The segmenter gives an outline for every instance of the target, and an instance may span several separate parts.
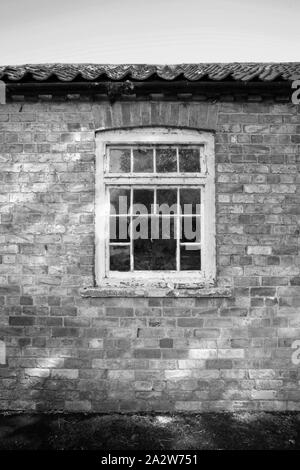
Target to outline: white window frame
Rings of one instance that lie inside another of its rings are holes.
[[[215,169],[214,132],[190,128],[158,127],[143,127],[100,129],[96,131],[96,179],[95,188],[96,192],[95,203],[95,267],[96,285],[100,286],[105,281],[139,281],[143,279],[151,281],[160,280],[179,282],[181,281],[195,283],[210,284],[215,283],[216,269],[215,196]],[[109,212],[109,196],[108,186],[121,186],[157,185],[178,187],[185,186],[201,187],[201,271],[146,271],[126,272],[108,271],[109,250],[108,252],[109,234],[108,216]],[[107,147],[114,145],[139,145],[145,144],[176,145],[198,145],[203,147],[201,154],[201,173],[182,173],[176,174],[172,173],[158,174],[154,173],[132,174],[106,174],[107,162]]]

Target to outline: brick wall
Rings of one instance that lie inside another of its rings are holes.
[[[291,361],[293,340],[300,339],[300,258],[299,254],[300,178],[298,173],[300,140],[300,108],[292,104],[268,102],[118,102],[113,105],[86,100],[75,102],[12,103],[0,106],[0,196],[1,212],[0,245],[0,339],[6,342],[7,364],[0,366],[0,408],[14,410],[123,411],[148,411],[243,409],[300,409],[299,367]],[[233,298],[144,299],[140,298],[81,298],[79,289],[94,283],[94,202],[95,128],[144,124],[180,125],[216,129],[217,205],[217,257],[219,285],[232,285]]]

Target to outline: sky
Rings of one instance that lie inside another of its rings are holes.
[[[169,64],[199,62],[300,61],[300,0],[88,0],[0,0],[0,65],[12,65],[30,63],[79,62],[106,63],[146,63]]]

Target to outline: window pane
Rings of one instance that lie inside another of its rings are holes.
[[[176,239],[176,218],[171,216],[167,216],[163,217],[159,216],[138,216],[132,218],[132,236],[133,240],[142,239],[146,240],[149,239],[167,239]]]
[[[184,189],[180,189],[180,205],[182,214],[200,214],[200,189],[192,188],[182,188]]]
[[[134,241],[134,270],[176,270],[176,240],[143,240],[139,239]]]
[[[140,148],[138,149],[134,149],[133,152],[133,171],[136,172],[153,172],[153,149]]]
[[[176,218],[171,216],[163,216],[165,217],[157,216],[152,216],[151,219],[151,230],[149,230],[149,238],[154,239],[168,240],[169,239],[176,239]]]
[[[192,148],[187,148],[181,147],[183,148],[179,148],[179,171],[182,172],[200,172],[200,153],[199,148],[194,149]]]
[[[109,151],[109,172],[114,173],[126,173],[130,172],[130,149],[116,149],[110,148]]]
[[[139,213],[150,214],[151,212],[151,207],[154,203],[154,190],[152,189],[134,189],[133,192],[133,203],[135,207],[134,206],[133,211],[135,214],[137,210]]]
[[[151,239],[151,217],[147,216],[138,215],[137,217],[133,217],[132,220],[132,225],[131,229],[132,237],[133,240],[141,239],[146,240]]]
[[[180,251],[180,270],[200,270],[201,268],[201,253],[200,246],[198,245],[186,245],[182,246],[181,244]]]
[[[181,219],[181,236],[180,241],[183,242],[195,242],[200,243],[200,216],[195,217],[190,216],[186,216],[184,217],[180,217]]]
[[[110,216],[109,220],[110,224],[110,241],[113,242],[127,242],[130,240],[129,221],[130,220],[128,217],[120,216],[119,217],[115,216]]]
[[[113,271],[130,271],[130,247],[126,245],[127,246],[110,246],[110,270]]]
[[[177,212],[177,189],[171,188],[167,189],[158,189],[157,192],[157,212],[161,212],[163,214],[170,214],[171,212],[176,214]]]
[[[176,172],[177,170],[177,161],[176,150],[177,149],[173,148],[168,147],[170,148],[157,148],[156,151],[156,171],[164,173],[165,172]]]
[[[110,213],[113,214],[124,214],[128,213],[128,211],[130,203],[130,189],[125,189],[111,188],[110,191]]]

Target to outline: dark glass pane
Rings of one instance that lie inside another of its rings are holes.
[[[117,189],[111,188],[110,191],[110,213],[113,214],[124,214],[128,213],[128,211],[130,203],[130,190],[128,189]]]
[[[118,217],[114,216],[110,216],[109,220],[110,224],[110,241],[113,242],[127,242],[130,240],[129,221],[130,220],[128,217],[120,216]]]
[[[181,236],[180,241],[183,242],[195,242],[199,243],[200,241],[200,218],[198,215],[197,217],[191,216],[187,216],[185,217],[180,217],[181,219]]]
[[[157,213],[168,214],[173,213],[177,214],[177,189],[170,188],[168,189],[158,189],[157,192]]]
[[[130,248],[127,244],[126,246],[110,246],[110,270],[113,271],[130,271]]]
[[[155,216],[151,218],[151,232],[149,229],[149,238],[154,239],[168,240],[169,239],[176,239],[176,218],[171,216],[172,217],[166,216],[162,217]]]
[[[199,148],[189,148],[181,147],[183,148],[179,148],[179,171],[182,172],[200,172],[200,153]]]
[[[141,148],[137,149],[133,149],[133,171],[136,172],[153,172],[153,149]]]
[[[132,222],[132,239],[134,240],[141,239],[146,240],[151,239],[151,217],[149,216],[144,216],[138,215],[137,217],[133,217]]]
[[[184,188],[180,189],[180,201],[181,213],[184,214],[200,214],[200,189],[192,188]]]
[[[151,205],[154,204],[154,190],[152,189],[134,189],[133,192],[133,203],[135,207],[132,209],[135,214],[138,210],[138,213],[149,214],[151,213]]]
[[[134,240],[134,270],[176,270],[176,240],[140,240]]]
[[[109,172],[114,173],[126,173],[130,172],[130,149],[116,149],[110,148],[109,153]]]
[[[168,172],[176,172],[177,170],[177,161],[176,150],[177,149],[173,148],[168,147],[170,148],[157,148],[156,151],[156,171],[161,173]]]
[[[201,270],[201,253],[200,246],[198,245],[185,245],[180,247],[180,270]]]

